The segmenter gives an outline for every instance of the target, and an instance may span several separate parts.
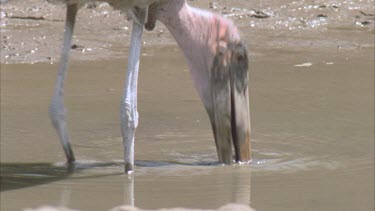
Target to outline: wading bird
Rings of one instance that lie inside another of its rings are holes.
[[[121,130],[123,135],[125,172],[132,172],[134,167],[134,136],[138,123],[137,100],[137,85],[142,33],[144,27],[148,30],[154,29],[157,20],[163,23],[173,35],[184,54],[197,90],[210,118],[218,155],[219,162],[226,164],[237,162],[247,162],[251,160],[250,133],[250,121],[248,87],[248,60],[246,48],[240,37],[237,29],[232,22],[216,14],[189,6],[185,0],[97,0],[109,3],[113,8],[124,11],[133,22],[131,41],[124,92],[121,102]],[[62,2],[67,5],[67,10],[61,58],[59,66],[54,96],[52,98],[50,108],[50,115],[53,125],[57,132],[63,147],[68,163],[73,164],[75,159],[69,140],[63,97],[64,91],[64,81],[66,76],[73,31],[77,12],[82,5],[92,0],[49,0]],[[233,160],[233,147],[235,156]]]

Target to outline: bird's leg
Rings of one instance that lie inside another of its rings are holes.
[[[121,103],[121,129],[123,138],[124,146],[124,152],[125,172],[130,174],[133,170],[134,166],[134,139],[135,131],[137,127],[138,123],[137,100],[137,87],[139,64],[141,47],[141,43],[143,31],[144,22],[147,15],[147,9],[137,9],[136,11],[137,21],[133,20],[133,24],[131,40],[131,45],[129,53],[127,71],[124,90],[124,94]]]
[[[60,62],[58,70],[57,79],[55,88],[55,92],[52,98],[50,106],[50,117],[53,125],[56,130],[65,153],[67,160],[69,164],[74,163],[75,159],[69,140],[68,131],[66,121],[66,111],[65,111],[63,95],[64,95],[64,81],[66,77],[67,73],[67,69],[69,58],[69,53],[71,46],[72,36],[74,28],[75,20],[78,9],[78,4],[72,4],[67,6],[66,20],[65,24],[63,45],[62,50]]]
[[[145,29],[149,31],[151,31],[155,28],[157,19],[158,17],[158,12],[160,8],[160,6],[159,2],[155,2],[151,4],[150,4],[148,8],[147,22],[145,24]]]

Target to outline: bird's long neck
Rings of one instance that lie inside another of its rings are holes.
[[[209,90],[209,79],[214,57],[222,40],[225,42],[231,39],[240,39],[235,32],[237,32],[235,28],[231,22],[221,17],[210,12],[191,7],[187,4],[185,0],[173,0],[161,5],[159,12],[158,18],[169,30],[176,40],[185,55],[186,59],[197,89],[201,98],[206,106],[210,106],[205,101],[209,98],[207,90]]]
[[[221,46],[225,46],[230,42],[235,42],[240,40],[237,30],[233,23],[222,17],[214,14],[208,11],[204,11],[190,6],[186,3],[186,0],[170,0],[165,3],[160,5],[158,18],[169,30],[176,40],[183,52],[187,61],[192,76],[196,87],[199,94],[206,107],[210,106],[206,100],[210,98],[208,90],[210,90],[209,85],[211,70],[214,58]]]
[[[240,38],[237,29],[232,22],[220,16],[213,13],[189,6],[186,2],[186,0],[171,0],[166,3],[161,5],[160,12],[158,16],[158,19],[165,24],[172,34],[188,58],[193,57],[198,49],[206,49],[215,55],[218,45],[222,42],[233,42],[240,41]]]
[[[208,12],[198,10],[187,5],[185,1],[169,1],[170,3],[166,4],[162,10],[159,16],[159,20],[164,23],[176,40],[178,44],[181,48],[188,61],[189,66],[191,62],[197,63],[202,57],[206,60],[210,58],[206,58],[210,53],[210,49],[206,47],[213,41],[208,40],[211,38],[207,32],[210,26],[210,21],[212,14]],[[204,54],[202,55],[196,55],[199,54]]]

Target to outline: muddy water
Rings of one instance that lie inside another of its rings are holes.
[[[253,151],[253,163],[243,166],[218,166],[214,143],[207,116],[195,91],[181,53],[169,35],[160,24],[154,32],[146,33],[139,82],[139,103],[140,123],[136,136],[136,172],[130,179],[123,175],[121,134],[119,127],[119,106],[126,66],[128,23],[109,22],[103,25],[101,16],[117,20],[123,16],[100,4],[93,9],[83,9],[79,19],[102,30],[90,31],[88,27],[77,27],[76,43],[81,47],[74,50],[66,87],[66,101],[70,134],[78,161],[74,171],[68,171],[64,165],[64,156],[48,118],[48,105],[54,86],[62,23],[59,18],[61,7],[35,1],[38,6],[31,10],[16,1],[1,6],[9,17],[2,20],[1,87],[1,210],[15,210],[49,204],[84,210],[106,210],[121,204],[130,204],[149,209],[167,207],[216,208],[231,202],[247,204],[258,210],[374,210],[374,30],[372,1],[347,1],[343,3],[331,1],[246,2],[242,1],[217,1],[210,7],[207,1],[192,2],[201,7],[217,11],[233,19],[239,26],[249,46],[251,62],[250,93]],[[22,15],[39,17],[46,7],[49,11],[44,20],[33,20],[9,18]],[[261,19],[253,17],[255,10],[260,10],[271,17]],[[110,35],[103,37],[105,30],[112,30]],[[22,29],[27,29],[32,36],[26,36]],[[85,14],[91,14],[90,19],[85,19]],[[316,17],[323,13],[327,18]]]

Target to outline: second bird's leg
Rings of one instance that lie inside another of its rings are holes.
[[[71,46],[72,36],[74,28],[75,20],[78,9],[78,4],[72,4],[67,6],[67,12],[65,25],[62,51],[60,61],[55,89],[55,92],[52,98],[50,106],[50,116],[53,125],[56,130],[65,153],[68,163],[70,164],[74,162],[75,158],[69,141],[68,130],[66,122],[66,113],[64,105],[64,83],[67,73],[67,68],[69,60],[69,53]]]
[[[124,90],[124,94],[121,103],[121,129],[123,138],[124,146],[124,151],[125,173],[131,173],[134,168],[134,142],[135,132],[138,125],[137,97],[137,87],[139,64],[140,57],[141,45],[144,23],[147,16],[147,9],[134,9],[137,20],[133,20],[133,25],[131,39],[131,45],[129,53],[127,70]]]

